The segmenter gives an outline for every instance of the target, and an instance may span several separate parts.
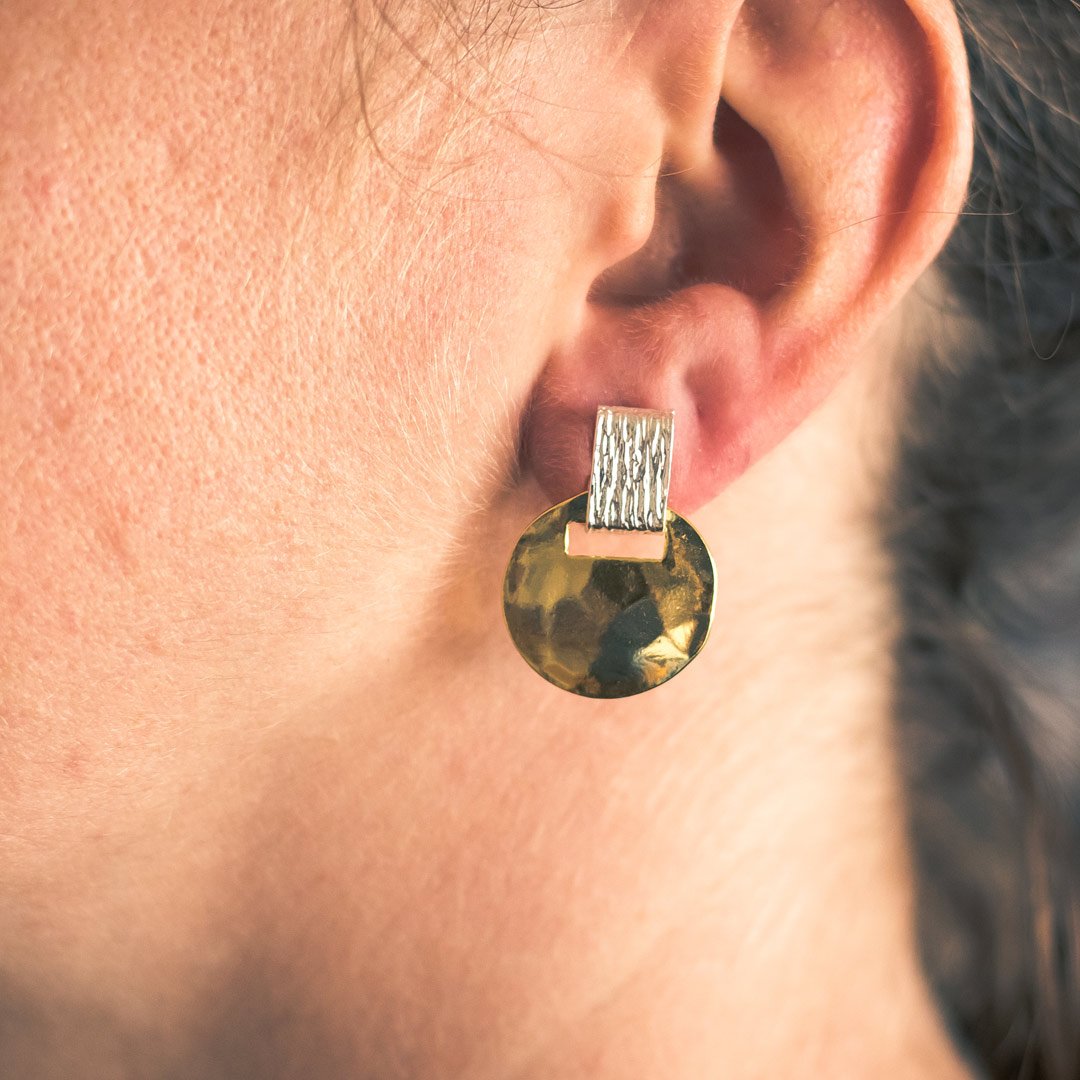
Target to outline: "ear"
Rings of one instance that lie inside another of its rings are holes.
[[[789,433],[825,395],[944,243],[962,203],[971,158],[971,112],[964,47],[950,0],[669,0],[651,4],[620,63],[628,100],[655,100],[656,107],[626,126],[626,145],[609,147],[614,165],[637,153],[639,170],[614,169],[605,214],[644,223],[631,254],[598,249],[585,253],[595,270],[573,331],[554,348],[534,390],[522,441],[526,462],[554,501],[585,490],[595,409],[600,403],[676,410],[672,505],[685,514],[713,496]],[[628,235],[608,221],[596,236]]]

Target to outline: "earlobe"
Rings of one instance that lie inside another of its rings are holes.
[[[825,395],[860,348],[943,245],[963,197],[971,151],[971,120],[962,40],[949,0],[825,0],[796,4],[786,0],[753,0],[714,5],[709,28],[689,0],[652,8],[661,23],[633,55],[630,77],[654,80],[669,106],[657,116],[664,163],[655,182],[653,229],[642,248],[598,275],[585,299],[585,317],[571,339],[556,344],[534,391],[523,442],[526,462],[554,502],[584,490],[591,428],[598,404],[676,410],[680,444],[672,481],[672,505],[686,513],[709,499],[787,435]],[[611,194],[629,206],[625,191]]]

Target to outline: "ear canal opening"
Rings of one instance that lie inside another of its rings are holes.
[[[713,243],[703,242],[687,253],[687,271],[700,280],[713,280],[734,287],[762,305],[794,283],[807,260],[807,234],[791,200],[788,185],[769,141],[722,97],[713,120],[713,143],[724,174],[722,188],[729,210],[724,223],[725,233]],[[702,236],[701,221],[694,233]],[[693,263],[695,253],[700,262]]]
[[[807,260],[805,234],[790,199],[786,183],[769,142],[722,98],[717,107],[712,132],[713,153],[707,163],[690,171],[662,170],[657,181],[653,232],[642,248],[598,276],[589,293],[589,301],[613,308],[635,308],[658,304],[690,287],[712,284],[732,287],[762,305],[796,281]]]

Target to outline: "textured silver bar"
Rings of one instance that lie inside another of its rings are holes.
[[[597,412],[587,510],[587,527],[596,528],[658,532],[664,529],[670,480],[674,425],[674,412],[600,406]]]

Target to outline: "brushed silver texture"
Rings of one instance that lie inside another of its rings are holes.
[[[634,531],[659,532],[664,529],[670,483],[674,428],[674,412],[606,406],[600,406],[597,411],[586,521],[588,528]]]

